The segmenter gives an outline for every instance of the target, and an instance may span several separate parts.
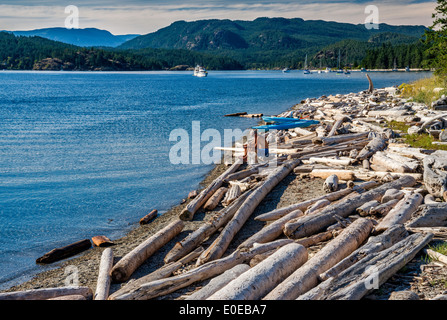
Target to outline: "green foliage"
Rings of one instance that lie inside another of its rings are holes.
[[[434,20],[433,24],[425,33],[425,37],[424,42],[427,44],[428,48],[426,52],[427,56],[427,64],[435,69],[435,74],[444,78],[447,77],[447,0],[438,0],[436,9],[432,16]]]
[[[426,55],[427,45],[421,42],[417,42],[409,44],[401,44],[393,46],[390,42],[386,43],[383,43],[379,48],[371,49],[366,52],[366,56],[361,63],[362,67],[369,69],[394,69],[394,61],[396,63],[397,68],[404,68],[408,67],[413,68],[423,68]]]

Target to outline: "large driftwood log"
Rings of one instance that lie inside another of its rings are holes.
[[[218,230],[228,223],[235,213],[248,197],[257,188],[255,187],[245,193],[238,199],[229,206],[219,211],[214,218],[206,222],[200,227],[175,245],[164,258],[164,263],[169,263],[177,260],[184,256],[190,252]]]
[[[291,173],[294,168],[300,163],[300,159],[291,161],[278,168],[269,175],[261,186],[252,193],[241,206],[230,221],[225,227],[216,239],[197,261],[198,265],[208,261],[218,259],[223,256],[224,253],[232,240],[267,194],[280,182]]]
[[[94,296],[94,300],[107,300],[111,283],[111,276],[110,276],[113,264],[113,252],[111,248],[107,248],[102,252],[101,259],[99,269],[98,277],[95,294]]]
[[[176,220],[152,236],[132,250],[118,261],[113,268],[111,273],[112,275],[112,280],[116,282],[123,282],[129,279],[132,274],[140,265],[157,251],[171,240],[183,230],[184,224],[183,220]]]
[[[339,216],[345,218],[355,212],[356,209],[366,202],[374,200],[380,200],[383,195],[388,189],[393,188],[411,187],[416,184],[416,180],[410,176],[406,176],[395,181],[388,183],[359,195],[345,200],[335,205],[330,205],[317,214],[309,216],[303,216],[293,223],[287,223],[284,228],[284,233],[290,238],[297,239],[309,236],[322,231],[329,226],[337,222],[335,216]]]
[[[365,133],[345,134],[344,135],[325,137],[321,137],[315,138],[311,141],[315,144],[320,144],[324,146],[328,146],[340,143],[358,139],[365,139],[368,137],[369,133],[367,132]]]
[[[258,245],[249,250],[237,250],[230,255],[224,258],[212,261],[209,262],[182,274],[175,276],[150,282],[143,285],[129,293],[113,297],[116,300],[146,300],[171,293],[188,286],[196,282],[212,278],[239,264],[247,263],[255,256],[275,249],[293,242],[286,239],[272,242],[266,244]]]
[[[403,197],[404,199],[405,193],[401,190],[394,189],[391,189],[387,190],[381,200],[381,203],[386,203],[392,200],[401,200]]]
[[[337,131],[341,126],[344,122],[349,122],[353,121],[348,117],[346,116],[342,116],[338,118],[331,129],[332,130],[328,133],[327,137],[331,137],[335,135],[336,135]]]
[[[371,220],[360,218],[354,222],[339,235],[316,254],[312,258],[269,293],[264,299],[267,300],[292,300],[297,298],[314,287],[318,284],[318,276],[322,273],[329,269],[357,249],[369,236],[373,228],[373,224]]]
[[[160,268],[149,274],[137,279],[129,281],[129,282],[111,295],[110,296],[109,300],[113,300],[117,297],[128,293],[138,289],[143,284],[162,279],[172,276],[173,273],[178,270],[183,266],[197,258],[204,251],[204,247],[200,247],[195,250],[177,261],[169,263],[164,265]]]
[[[314,169],[310,174],[310,176],[323,179],[329,179],[327,178],[334,176],[332,175],[336,175],[339,180],[343,180],[347,181],[356,179],[355,174],[355,172],[351,170],[333,169]]]
[[[52,263],[73,256],[91,248],[91,241],[88,239],[83,239],[85,240],[78,241],[72,244],[59,248],[54,249],[42,256],[36,259],[36,263],[45,264]]]
[[[220,275],[214,278],[204,287],[184,299],[187,300],[205,300],[224,287],[233,280],[235,279],[243,273],[249,270],[250,266],[246,264],[240,264],[226,271]]]
[[[331,201],[327,200],[328,199],[324,199],[322,200],[321,200],[308,207],[308,208],[305,213],[307,215],[309,215],[315,213],[321,209],[331,204]]]
[[[239,168],[242,163],[238,158],[235,163],[216,179],[195,198],[187,205],[180,215],[180,219],[183,220],[188,221],[193,219],[195,213],[199,210],[201,206],[205,204],[208,199],[221,187],[225,179]]]
[[[408,172],[412,172],[412,171],[407,165],[389,157],[383,152],[379,151],[372,156],[371,161],[374,164],[382,167],[392,172],[404,173]]]
[[[332,277],[336,276],[362,259],[370,254],[378,252],[387,249],[403,239],[409,235],[406,229],[403,225],[395,225],[387,230],[383,233],[377,236],[371,237],[369,238],[367,243],[362,246],[330,269],[323,273],[319,275],[320,280],[324,281]]]
[[[411,220],[406,225],[411,228],[430,227],[447,227],[447,203],[431,203],[429,204],[425,204],[420,206],[418,211],[414,215]]]
[[[317,288],[300,297],[299,300],[306,300],[310,297],[315,300],[359,300],[369,293],[378,288],[416,256],[433,238],[433,234],[416,233],[407,237],[389,248],[379,252],[370,254],[352,266],[341,273],[336,278],[331,278],[320,284],[321,288]],[[318,294],[313,294],[318,290]]]
[[[248,271],[244,273],[232,281],[226,286],[212,295],[206,300],[257,300],[263,297],[308,260],[308,255],[307,250],[300,244],[292,243],[283,247],[266,259]]]
[[[377,136],[372,140],[361,150],[356,158],[357,160],[362,161],[369,158],[375,154],[376,152],[381,151],[385,149],[387,145],[387,141],[382,137],[381,136]]]
[[[377,215],[382,216],[386,216],[397,204],[400,200],[398,199],[393,199],[395,200],[391,200],[385,203],[383,203],[375,207],[370,210],[370,214],[375,216]]]
[[[358,208],[357,207],[356,211],[360,216],[365,217],[371,214],[371,211],[375,208],[381,204],[376,200],[372,200],[372,201],[367,202]]]
[[[303,212],[300,210],[296,210],[277,220],[269,224],[259,231],[250,237],[241,244],[240,243],[239,248],[248,248],[252,247],[256,243],[264,243],[275,240],[277,238],[283,233],[283,228],[286,223],[291,220],[303,215]]]
[[[88,287],[66,287],[54,288],[34,289],[30,290],[0,293],[0,300],[45,300],[63,296],[81,295],[87,298],[91,298],[92,294],[92,290]]]
[[[409,195],[400,201],[385,217],[379,224],[376,228],[376,232],[382,232],[396,224],[403,224],[410,220],[413,213],[417,211],[420,205],[422,204],[423,198],[419,193],[415,193]]]

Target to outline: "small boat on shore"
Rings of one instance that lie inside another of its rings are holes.
[[[287,68],[282,69],[282,72],[285,73],[289,73],[290,71],[290,69],[286,67]]]
[[[311,74],[310,70],[308,68],[308,56],[306,55],[304,67],[304,74]]]
[[[319,124],[321,122],[314,120],[303,120],[295,119],[295,121],[290,121],[286,123],[281,123],[265,125],[254,127],[253,128],[253,129],[264,130],[268,131],[269,130],[284,130],[296,128],[305,128],[310,127],[310,126]]]

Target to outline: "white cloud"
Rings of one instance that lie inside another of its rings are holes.
[[[108,30],[115,34],[136,33],[145,34],[166,26],[175,21],[180,20],[192,21],[203,19],[217,19],[252,20],[258,17],[269,17],[302,18],[306,20],[324,20],[359,24],[364,23],[366,16],[364,12],[366,4],[340,2],[302,3],[253,3],[247,4],[237,3],[226,5],[211,2],[211,4],[181,5],[141,5],[104,7],[98,6],[80,6],[80,28],[94,27]],[[27,30],[48,27],[63,27],[66,16],[63,6],[36,6],[0,5],[0,29],[9,30]],[[431,15],[436,5],[436,1],[408,4],[397,4],[393,2],[386,1],[373,3],[380,9],[380,22],[396,25],[413,25],[420,24],[430,26],[432,21]]]

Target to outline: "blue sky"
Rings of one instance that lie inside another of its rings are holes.
[[[65,1],[45,0],[41,1],[19,0],[0,0],[0,30],[28,30],[49,27],[63,27],[66,18],[65,7],[69,5],[78,6],[80,15],[79,20],[81,28],[94,27],[108,30],[115,34],[123,34],[132,33],[145,34],[166,26],[175,21],[180,20],[192,21],[202,19],[217,19],[252,20],[258,17],[282,17],[291,18],[298,17],[307,20],[326,20],[359,24],[364,23],[367,16],[365,9],[367,5],[375,5],[379,10],[379,22],[397,25],[431,25],[431,16],[436,5],[436,1],[412,0],[380,0],[376,1],[314,0],[291,1],[285,0],[246,0],[242,1],[234,0],[158,0],[131,0],[127,1],[109,0],[75,0]]]

